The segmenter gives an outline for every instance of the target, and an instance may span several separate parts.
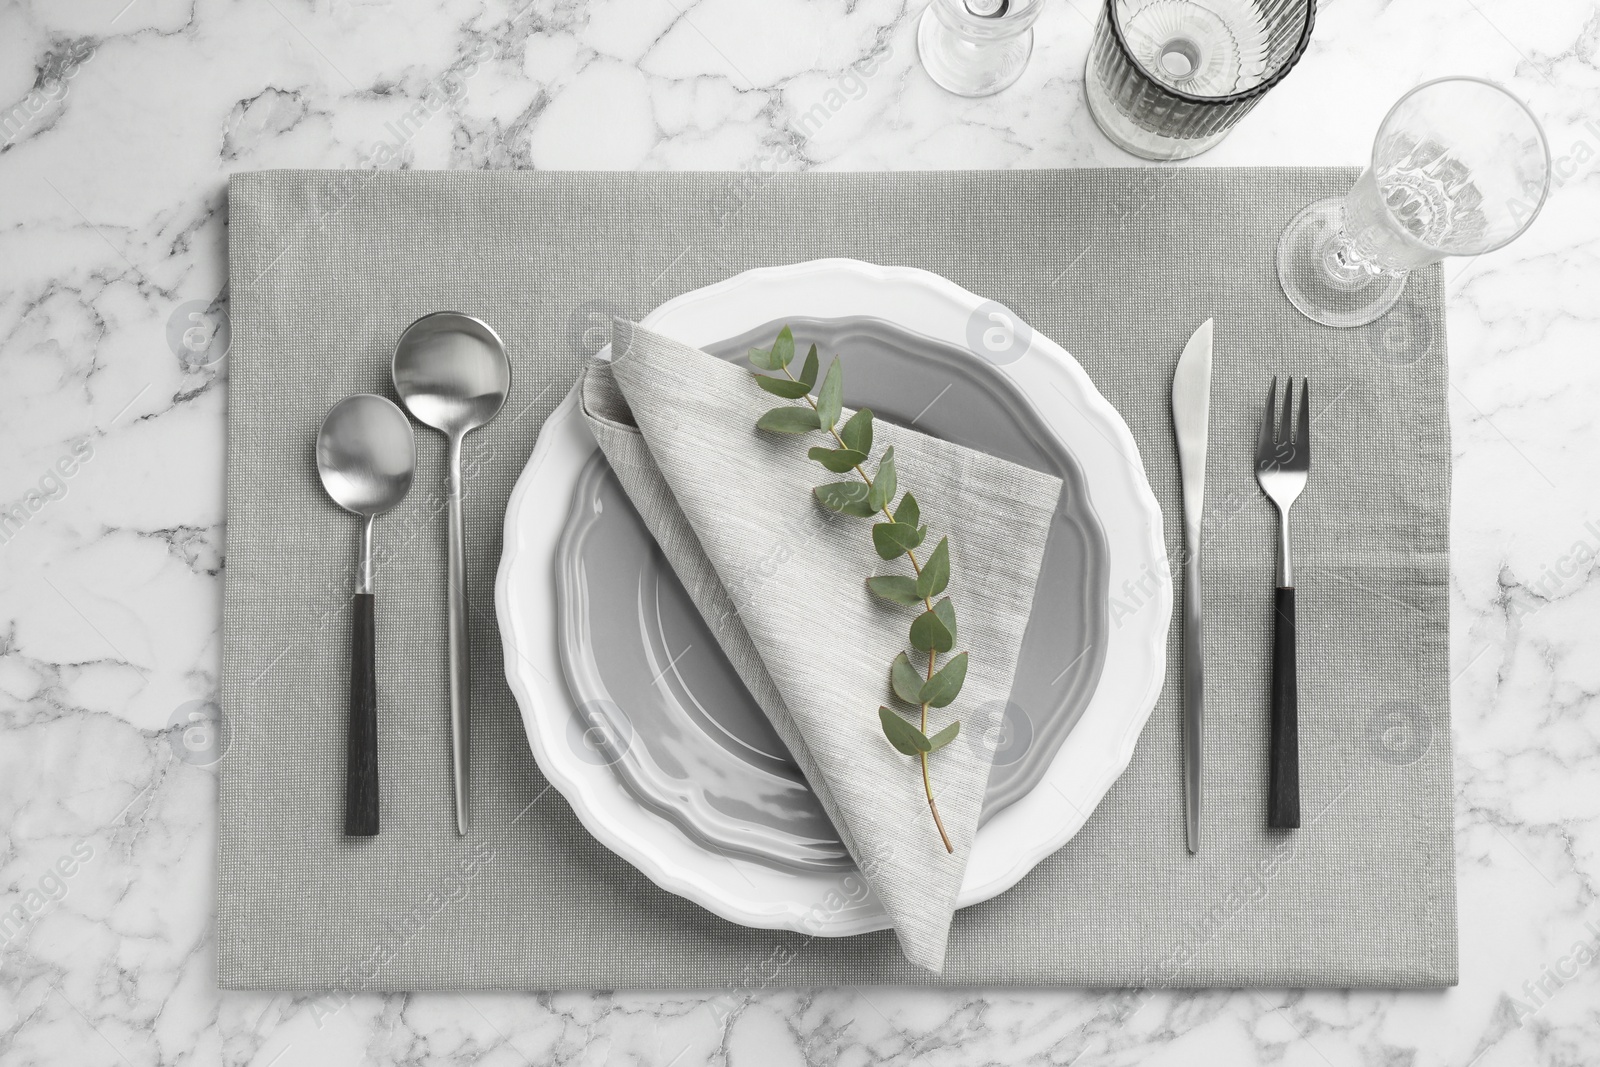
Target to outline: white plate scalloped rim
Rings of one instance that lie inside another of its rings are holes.
[[[707,850],[662,818],[642,808],[609,768],[571,740],[576,713],[564,682],[557,649],[554,554],[578,474],[596,447],[570,394],[546,422],[508,503],[495,599],[508,683],[517,701],[534,756],[546,777],[564,795],[590,833],[660,886],[738,924],[838,937],[889,927],[888,917],[857,873],[787,872]],[[1112,628],[1102,676],[1094,695],[1038,786],[984,826],[975,839],[957,906],[988,900],[1009,888],[1076,833],[1126,766],[1163,685],[1173,595],[1162,535],[1162,519],[1130,431],[1073,358],[1036,330],[1021,356],[997,368],[1016,383],[1077,458],[1108,540],[1110,588],[1158,584],[1155,593]],[[837,258],[750,271],[671,300],[646,316],[642,324],[697,348],[785,317],[874,316],[965,347],[974,318],[1002,308],[930,272]]]

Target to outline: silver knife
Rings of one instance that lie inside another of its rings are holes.
[[[1187,846],[1191,853],[1199,852],[1202,797],[1202,770],[1204,699],[1204,673],[1199,556],[1203,506],[1212,360],[1213,320],[1208,319],[1192,334],[1179,361],[1172,385],[1173,418],[1181,471],[1184,526],[1183,730]]]

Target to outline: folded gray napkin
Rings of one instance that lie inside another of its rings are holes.
[[[901,492],[913,491],[929,529],[927,550],[948,535],[952,560],[949,595],[957,611],[957,651],[970,653],[966,682],[955,702],[930,716],[929,733],[959,718],[962,737],[930,756],[935,798],[955,852],[947,854],[931,818],[917,761],[895,750],[883,736],[878,708],[892,704],[889,665],[902,649],[919,665],[927,661],[906,643],[915,609],[884,602],[866,591],[868,575],[912,573],[906,560],[882,561],[871,546],[871,520],[833,514],[814,499],[811,487],[856,476],[831,474],[806,456],[809,446],[832,443],[824,434],[785,435],[755,428],[763,411],[789,402],[762,391],[744,369],[621,319],[614,323],[612,359],[592,362],[581,383],[584,414],[607,459],[737,671],[788,746],[890,917],[907,959],[934,972],[942,970],[949,927],[990,773],[995,733],[1008,696],[1061,483],[1060,479],[879,421],[870,464],[893,445]]]

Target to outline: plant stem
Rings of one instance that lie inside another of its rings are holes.
[[[932,817],[948,855],[953,853],[953,845],[950,840],[940,817],[931,787],[931,782],[929,777],[927,753],[920,753],[920,758],[925,792]]]
[[[933,793],[927,753],[921,752],[919,758],[925,793],[929,808],[947,854],[953,854],[953,847],[940,816]],[[931,679],[936,671],[937,651],[929,649],[926,678]],[[929,705],[925,702],[920,705],[920,730],[926,737]],[[859,463],[853,467],[871,492],[874,483]],[[922,569],[912,549],[905,552],[919,578]],[[828,431],[842,450],[846,446],[836,428],[829,427]],[[880,511],[889,522],[895,521],[886,500]],[[809,392],[802,397],[815,412],[819,407]],[[925,611],[932,611],[931,598],[923,597]],[[790,380],[797,381],[786,364],[782,369]]]

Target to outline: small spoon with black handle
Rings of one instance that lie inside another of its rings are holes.
[[[345,835],[365,837],[379,834],[378,720],[375,668],[375,605],[372,587],[372,534],[374,518],[396,507],[410,490],[416,463],[415,441],[409,419],[393,402],[374,394],[356,394],[343,399],[329,411],[318,433],[316,451],[318,471],[327,493],[338,505],[364,518],[352,605],[352,631],[345,820]]]

